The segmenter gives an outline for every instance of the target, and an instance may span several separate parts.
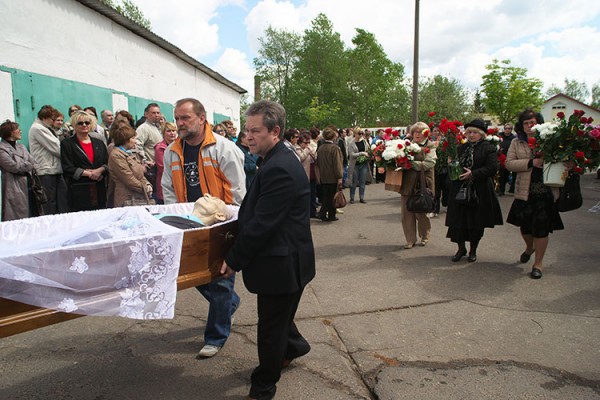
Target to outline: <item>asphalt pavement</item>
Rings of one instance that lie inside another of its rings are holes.
[[[543,279],[533,280],[527,277],[532,265],[517,262],[524,247],[518,228],[507,224],[485,231],[475,263],[449,261],[457,249],[445,238],[444,213],[432,220],[432,239],[426,246],[405,250],[400,218],[398,194],[384,190],[383,184],[370,184],[366,190],[367,204],[349,204],[336,222],[311,221],[317,256],[317,276],[306,289],[297,317],[298,327],[312,345],[312,351],[284,370],[275,399],[600,399],[600,181],[590,174],[582,179],[584,207],[562,215],[566,229],[552,234],[545,260]],[[179,292],[175,319],[142,322],[120,318],[84,317],[0,340],[0,399],[64,399],[101,400],[124,399],[241,399],[248,394],[250,374],[257,363],[255,297],[246,291],[240,276],[235,287],[242,299],[229,340],[216,357],[199,361],[195,357],[202,346],[202,335],[207,313],[207,303],[194,288]],[[500,198],[504,220],[514,198],[509,195]]]

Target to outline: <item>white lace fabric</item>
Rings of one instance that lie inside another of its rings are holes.
[[[151,215],[145,207],[125,207],[111,209],[46,216],[0,223],[0,297],[32,305],[76,314],[106,316],[118,316],[136,319],[154,319],[173,318],[183,238],[183,230],[166,225]],[[163,206],[151,206],[150,211],[156,213],[189,214],[193,208],[193,203]]]

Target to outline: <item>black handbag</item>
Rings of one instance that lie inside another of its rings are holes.
[[[580,178],[579,174],[573,173],[569,173],[564,186],[560,190],[560,194],[559,198],[557,202],[558,212],[565,212],[575,210],[582,206],[583,202],[580,186]]]
[[[463,182],[456,195],[455,199],[457,204],[463,205],[469,207],[477,207],[479,204],[479,200],[474,186],[471,180],[467,182]]]
[[[45,190],[41,183],[41,181],[34,168],[29,174],[30,178],[32,195],[37,205],[41,205],[48,202],[48,198]]]
[[[426,185],[425,173],[422,169],[420,172],[420,185],[416,190],[414,195],[410,196],[407,201],[406,207],[409,212],[420,213],[429,213],[435,211],[435,204],[434,197],[432,192]]]

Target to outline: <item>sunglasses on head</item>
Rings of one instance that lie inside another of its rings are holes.
[[[91,122],[89,121],[79,121],[78,120],[77,125],[81,126],[83,125],[87,125],[85,126],[91,125]]]
[[[218,129],[220,130],[216,130],[213,132],[218,133],[222,133],[225,131]]]

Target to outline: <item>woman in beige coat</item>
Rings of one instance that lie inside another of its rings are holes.
[[[423,122],[418,122],[411,126],[410,131],[414,142],[420,145],[423,150],[416,154],[415,159],[411,162],[412,169],[403,171],[403,181],[400,189],[401,199],[401,210],[402,226],[406,240],[405,249],[409,249],[413,248],[417,240],[417,231],[421,239],[420,246],[425,246],[430,239],[431,223],[426,213],[416,213],[408,211],[407,206],[407,202],[409,197],[414,194],[417,185],[420,180],[420,171],[424,171],[427,187],[433,192],[435,192],[434,183],[434,169],[436,161],[436,154],[433,142],[428,139],[428,134],[429,130],[428,125]]]
[[[110,191],[114,196],[113,203],[115,207],[122,207],[127,200],[144,200],[152,195],[152,187],[150,183],[144,176],[145,169],[138,154],[134,151],[136,146],[136,131],[128,125],[123,125],[114,131],[112,138],[115,146],[114,150],[110,154],[108,165],[111,178],[111,184],[115,187]]]

